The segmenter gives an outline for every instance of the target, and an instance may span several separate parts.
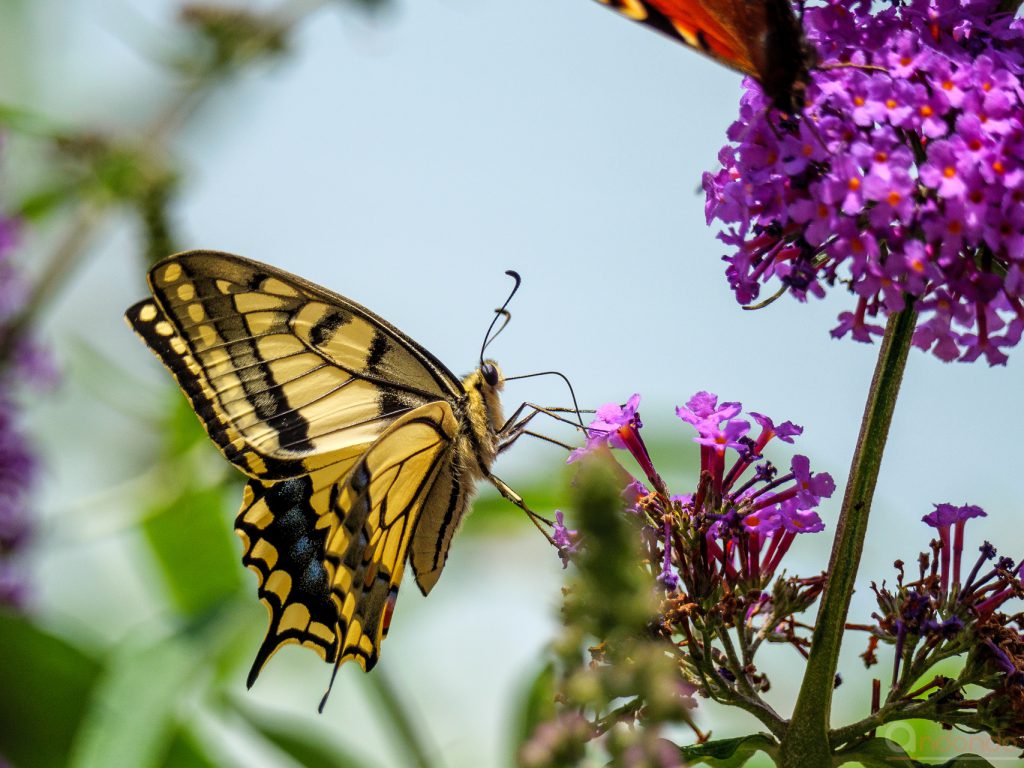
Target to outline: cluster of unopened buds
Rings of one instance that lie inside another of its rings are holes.
[[[978,506],[940,504],[922,520],[938,532],[928,551],[919,555],[916,579],[908,579],[904,562],[895,562],[898,574],[895,587],[872,584],[879,607],[875,625],[866,628],[871,632],[868,650],[862,655],[868,667],[877,662],[876,650],[880,641],[894,645],[894,659],[887,707],[910,703],[933,710],[933,718],[949,726],[984,728],[999,743],[1024,746],[1024,637],[1021,613],[1009,615],[1001,610],[1009,600],[1024,597],[1024,562],[998,556],[996,548],[986,540],[965,562],[964,528],[970,519],[987,516]],[[937,673],[928,683],[920,684],[934,664],[954,656],[966,656],[965,664],[956,679]],[[980,699],[968,695],[964,687],[975,684],[990,691]]]

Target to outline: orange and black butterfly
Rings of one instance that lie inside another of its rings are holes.
[[[792,115],[802,107],[809,68],[813,60],[805,40],[802,27],[788,0],[597,0],[629,18],[653,28],[733,69],[756,78],[773,105]]]

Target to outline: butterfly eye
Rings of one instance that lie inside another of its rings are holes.
[[[491,363],[484,363],[481,367],[481,372],[487,384],[492,387],[497,386],[499,379],[497,369]]]

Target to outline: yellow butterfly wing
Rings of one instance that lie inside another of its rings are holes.
[[[456,482],[454,443],[460,428],[447,401],[427,404],[400,417],[373,443],[357,463],[340,479],[330,466],[303,477],[271,483],[250,480],[236,526],[247,548],[243,561],[259,575],[259,596],[270,612],[270,627],[250,672],[249,685],[278,648],[294,641],[315,650],[324,660],[338,665],[354,658],[367,672],[377,663],[381,641],[386,634],[410,546],[423,519],[448,509],[451,488]]]
[[[128,322],[173,373],[210,436],[229,460],[252,477],[269,480],[296,476],[321,463],[321,457],[371,443],[398,416],[431,401],[459,399],[464,393],[458,380],[436,358],[397,329],[358,304],[286,272],[238,256],[210,251],[193,251],[173,256],[156,265],[148,275],[153,297],[138,303],[126,312]]]
[[[424,594],[434,586],[446,561],[450,542],[469,505],[475,480],[485,474],[495,449],[482,456],[480,446],[494,439],[478,422],[485,409],[480,372],[470,375],[471,393],[431,354],[381,318],[352,301],[273,267],[222,252],[194,251],[173,256],[156,265],[148,276],[153,296],[128,309],[126,320],[175,376],[208,433],[227,458],[250,477],[235,527],[244,544],[243,563],[257,573],[259,595],[270,615],[268,631],[250,671],[249,686],[275,651],[287,643],[301,644],[337,666],[353,658],[367,671],[376,663],[407,559]],[[486,397],[498,397],[488,384]]]

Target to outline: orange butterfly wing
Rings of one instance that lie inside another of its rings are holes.
[[[647,5],[665,17],[686,43],[726,65],[743,73],[754,76],[759,75],[750,54],[750,47],[742,30],[738,29],[731,15],[722,13],[723,3],[709,3],[698,0],[648,0]]]
[[[776,106],[793,113],[802,103],[802,95],[810,59],[800,24],[787,0],[597,0],[628,18],[652,28],[704,54],[733,69],[758,79],[769,97]]]

